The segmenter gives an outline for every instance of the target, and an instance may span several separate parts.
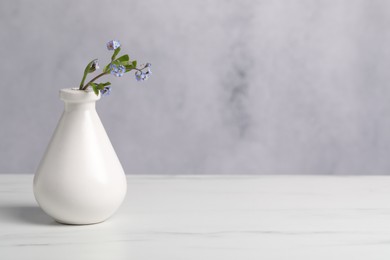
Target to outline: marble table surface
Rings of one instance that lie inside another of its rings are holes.
[[[128,193],[122,208],[108,221],[96,225],[76,226],[58,224],[39,209],[32,194],[32,175],[18,175],[2,174],[0,178],[0,260],[21,259],[59,260],[64,259],[106,259],[166,260],[181,259],[224,259],[295,259],[299,260],[308,259],[390,259],[390,176],[240,176],[128,176]]]

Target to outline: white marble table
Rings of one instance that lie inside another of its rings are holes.
[[[101,260],[132,259],[141,260],[206,259],[214,260],[241,259],[298,259],[327,259],[390,259],[390,176],[362,177],[302,176],[201,176],[197,177],[159,176],[128,176],[128,195],[121,209],[108,221],[97,225],[77,226],[62,225],[55,222],[38,208],[32,195],[32,175],[0,175],[0,260],[22,259],[57,260],[66,259]]]

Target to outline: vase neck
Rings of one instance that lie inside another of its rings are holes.
[[[64,104],[65,104],[64,108],[66,112],[80,110],[80,111],[85,110],[95,110],[95,106],[96,102],[95,101],[87,102],[81,102],[83,103],[77,102],[69,102],[65,101]]]
[[[82,110],[95,110],[95,107],[96,101],[100,99],[100,92],[98,96],[92,91],[87,91],[76,89],[61,89],[60,92],[60,96],[61,100],[63,100],[65,104],[65,111]]]

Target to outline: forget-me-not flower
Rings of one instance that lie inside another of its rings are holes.
[[[142,69],[136,71],[135,73],[135,77],[137,81],[144,81],[148,79],[148,78],[152,73],[150,67],[151,67],[151,63],[147,63]],[[146,72],[142,71],[145,69],[146,69]]]
[[[105,86],[104,89],[100,90],[102,96],[108,96],[111,92],[111,86]]]
[[[110,67],[111,72],[110,70],[110,72],[111,74],[116,76],[117,77],[122,77],[125,72],[126,72],[126,68],[122,65],[111,64]]]
[[[114,50],[120,47],[121,46],[119,41],[113,40],[112,40],[108,42],[107,45],[107,49],[110,50]]]
[[[135,74],[135,77],[137,81],[143,81],[147,79],[147,77],[145,73],[141,71],[137,71]]]

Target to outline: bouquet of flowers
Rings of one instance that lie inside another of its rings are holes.
[[[103,76],[111,74],[117,77],[122,77],[126,73],[131,71],[135,71],[135,77],[137,81],[143,81],[148,79],[151,74],[151,69],[150,71],[151,64],[147,63],[137,68],[137,61],[135,60],[131,61],[128,54],[117,57],[121,49],[121,45],[119,41],[115,40],[112,40],[107,43],[107,49],[113,52],[110,63],[105,66],[102,72],[96,76],[86,83],[85,82],[87,75],[94,72],[99,69],[99,64],[98,59],[92,60],[86,67],[84,71],[83,77],[80,84],[79,90],[87,90],[88,88],[92,88],[95,94],[99,96],[99,92],[103,95],[109,95],[111,91],[111,82],[96,83],[95,81]]]

